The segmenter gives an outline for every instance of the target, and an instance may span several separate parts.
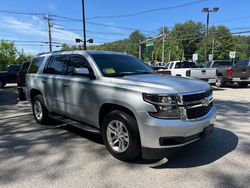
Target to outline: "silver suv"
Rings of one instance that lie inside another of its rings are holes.
[[[68,51],[66,52],[56,52],[45,54],[41,54],[35,57],[29,68],[26,78],[27,97],[32,104],[33,112],[35,120],[40,124],[45,124],[49,122],[50,117],[59,119],[69,124],[74,125],[86,130],[102,134],[103,140],[107,148],[112,155],[118,159],[128,161],[140,157],[148,159],[165,157],[168,148],[174,148],[188,144],[212,133],[216,112],[213,102],[212,89],[206,82],[185,78],[181,78],[155,74],[153,70],[135,57],[114,52],[96,51]]]

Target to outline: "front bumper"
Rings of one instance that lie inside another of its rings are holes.
[[[179,147],[190,143],[194,141],[199,139],[201,137],[196,137],[193,135],[197,135],[203,132],[205,128],[209,126],[214,124],[216,116],[216,111],[215,107],[212,107],[208,114],[201,118],[193,120],[180,120],[182,119],[173,120],[159,119],[152,117],[146,112],[139,112],[139,128],[141,140],[141,144],[143,148],[159,149]],[[162,145],[160,142],[160,138],[177,138],[175,137],[184,138],[194,138],[192,139],[187,139],[187,142],[185,142],[178,144]]]

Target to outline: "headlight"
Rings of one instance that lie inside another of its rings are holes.
[[[149,112],[150,115],[157,118],[172,119],[177,119],[180,117],[177,103],[178,97],[173,95],[147,94],[143,94],[143,98],[145,101],[154,105],[157,111],[158,112]]]

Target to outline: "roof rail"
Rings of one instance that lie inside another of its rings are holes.
[[[41,52],[43,53],[38,53],[37,56],[42,55],[49,54],[51,52]]]

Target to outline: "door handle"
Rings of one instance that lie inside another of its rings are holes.
[[[68,87],[70,85],[65,83],[64,83],[62,84],[64,87]]]
[[[40,81],[45,84],[47,82],[44,80]]]

